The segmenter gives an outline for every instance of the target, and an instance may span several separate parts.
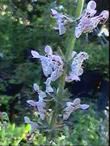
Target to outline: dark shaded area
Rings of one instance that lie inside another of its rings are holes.
[[[66,88],[68,88],[72,95],[70,98],[72,98],[72,99],[77,97],[80,98],[88,98],[93,100],[93,101],[97,99],[97,109],[100,110],[104,110],[108,103],[108,98],[109,86],[108,81],[104,80],[103,75],[98,71],[86,71],[80,78],[81,80],[77,82],[67,83],[66,84]]]
[[[71,83],[67,83],[66,86],[67,88],[68,86],[69,90],[73,95],[73,96],[82,97],[90,96],[91,90],[92,92],[98,90],[98,85],[99,87],[101,80],[102,82],[102,76],[100,72],[96,71],[87,71],[83,73],[81,77],[80,75],[80,81],[76,82],[75,81]]]
[[[8,84],[7,88],[6,86],[6,91],[3,93],[8,96],[13,96],[21,91],[22,87],[23,87],[23,83],[19,83],[21,84]]]
[[[101,82],[101,83],[98,95],[99,99],[98,97],[97,107],[99,111],[104,110],[102,109],[106,109],[104,108],[108,105],[109,99],[109,82],[104,80]]]

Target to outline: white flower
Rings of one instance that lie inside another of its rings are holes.
[[[88,106],[90,105],[84,104],[80,104],[80,102],[81,102],[79,98],[77,98],[72,101],[74,102],[67,102],[66,104],[66,108],[64,109],[63,120],[66,120],[70,117],[71,113],[80,108],[84,110],[85,110],[90,107]]]
[[[83,73],[83,70],[82,65],[84,61],[84,60],[88,59],[89,56],[88,55],[86,52],[81,52],[77,54],[78,53],[74,52],[73,60],[71,66],[71,71],[70,71],[68,76],[66,76],[65,80],[66,82],[70,82],[75,80],[76,81],[80,81],[79,75],[80,77]]]

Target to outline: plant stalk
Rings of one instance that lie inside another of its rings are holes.
[[[72,33],[69,34],[69,39],[67,43],[68,43],[65,55],[66,62],[68,62],[72,53],[72,52],[74,49],[76,39],[74,34]],[[65,77],[67,73],[67,69],[65,69],[64,74],[60,77],[58,89],[57,87],[57,95],[59,99],[59,103],[62,96],[63,92],[64,94],[65,81]],[[56,103],[53,114],[51,119],[50,126],[52,128],[54,127],[55,123],[57,120],[58,115],[57,111],[58,113],[57,106],[58,108],[58,103]],[[78,2],[76,12],[76,18],[80,17],[81,14],[83,9],[84,1],[85,0],[78,0]],[[49,141],[53,139],[54,138],[56,137],[52,137],[52,133],[50,132],[48,136],[48,139],[47,140],[49,145]],[[54,134],[55,136],[55,132],[54,130]]]
[[[84,3],[85,0],[78,0],[77,5],[76,14],[76,18],[79,18],[81,15],[83,9]]]

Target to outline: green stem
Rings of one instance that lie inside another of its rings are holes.
[[[76,12],[76,18],[79,18],[81,15],[83,8],[84,4],[84,0],[78,0]]]
[[[50,145],[50,141],[54,139],[55,139],[55,136],[56,134],[54,130],[53,132],[53,127],[56,127],[54,126],[56,121],[57,115],[56,116],[57,112],[56,111],[57,105],[55,105],[52,115],[50,125],[49,127],[52,131],[49,131],[47,137],[46,141],[46,145],[50,146],[48,145]]]
[[[69,34],[69,37],[67,49],[65,56],[66,60],[69,61],[71,54],[74,49],[75,44],[76,40],[75,35],[73,35],[74,31],[73,33]],[[78,18],[79,18],[82,12],[84,4],[84,0],[78,0],[76,12],[75,17]]]
[[[68,44],[65,56],[66,61],[68,62],[71,56],[72,52],[74,49],[76,39],[74,35],[72,34],[70,34],[68,42]]]

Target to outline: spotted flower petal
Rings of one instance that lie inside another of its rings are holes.
[[[35,122],[31,121],[29,117],[25,116],[24,118],[24,122],[28,124],[30,124],[31,128],[29,134],[32,134],[35,130],[39,128],[39,125]]]
[[[30,121],[31,129],[30,134],[34,132],[35,130],[39,128],[39,125],[35,122]]]
[[[65,108],[65,110],[63,116],[63,120],[67,120],[70,116],[73,111],[73,107],[72,106]]]
[[[66,31],[66,29],[64,25],[65,24],[61,22],[59,23],[58,24],[59,35],[63,35]]]
[[[52,73],[52,62],[50,58],[43,56],[41,59],[41,63],[44,75],[47,77]]]
[[[27,103],[34,107],[36,107],[40,116],[41,119],[44,120],[46,111],[45,109],[46,103],[42,100],[40,100],[36,102],[32,100],[28,100]],[[28,120],[25,116],[25,121],[29,122],[29,118]]]
[[[105,10],[104,10],[100,13],[99,18],[100,16],[100,23],[104,23],[108,20],[109,16],[109,11]]]
[[[78,53],[75,51],[73,51],[71,55],[71,58],[76,57],[74,56]]]
[[[44,101],[40,101],[40,100],[36,103],[37,105],[38,112],[39,114],[41,119],[44,120],[46,112],[45,107],[46,105]]]
[[[30,121],[29,117],[25,116],[24,118],[24,122],[29,124],[30,122]]]
[[[83,74],[83,70],[82,65],[85,60],[89,58],[88,54],[85,52],[81,52],[77,54],[76,52],[74,56],[73,55],[73,60],[71,66],[71,72],[70,70],[69,75],[66,76],[65,81],[67,82],[71,82],[75,80],[76,81],[80,81],[79,75],[80,76]]]
[[[42,100],[47,96],[46,93],[41,90],[40,90],[39,86],[35,83],[33,85],[34,92],[35,90],[37,92],[39,96],[39,100]]]
[[[40,58],[40,56],[38,52],[33,50],[32,49],[31,53],[34,59],[35,58]]]
[[[40,90],[38,85],[35,83],[34,82],[33,87],[34,91],[38,92]]]
[[[48,55],[52,55],[53,54],[52,49],[50,46],[46,45],[44,49],[47,54]]]
[[[88,10],[93,9],[95,10],[96,8],[96,2],[92,0],[90,1],[89,1],[87,5],[87,9],[90,9]]]
[[[74,102],[67,102],[66,104],[66,108],[64,110],[63,116],[63,120],[66,120],[70,117],[71,113],[75,111],[80,108],[84,110],[90,107],[88,106],[90,105],[84,104],[80,104],[80,102],[81,102],[79,98],[77,98],[72,101]]]
[[[51,13],[53,17],[54,16],[58,14],[58,13],[55,9],[51,9]]]
[[[51,84],[51,78],[48,78],[45,83],[46,85],[46,93],[49,93],[54,92],[54,91],[50,84]]]
[[[81,27],[77,26],[75,29],[75,37],[78,38],[80,37],[83,32],[83,28],[82,30]]]
[[[51,9],[51,13],[53,17],[54,19],[55,17],[56,22],[56,26],[54,27],[56,31],[57,29],[59,31],[59,35],[63,35],[66,31],[66,29],[65,25],[68,23],[72,23],[73,22],[72,18],[68,17],[70,16],[64,15],[62,14],[53,9]]]
[[[36,103],[34,100],[27,100],[27,103],[32,106],[35,107],[36,107],[37,104]]]
[[[71,73],[67,76],[66,75],[65,81],[69,83],[73,81],[80,81],[80,78],[78,76]]]
[[[89,105],[87,104],[81,104],[80,107],[81,109],[85,110],[89,108]]]
[[[73,104],[74,106],[79,105],[81,101],[80,98],[77,98],[73,100]]]
[[[46,86],[46,90],[47,94],[49,92],[53,92],[53,88],[51,86],[51,82],[56,80],[61,76],[63,72],[63,68],[64,64],[61,57],[57,55],[54,55],[52,51],[52,48],[51,47],[47,45],[44,49],[44,52],[45,50],[47,56],[43,56],[39,55],[40,56],[39,59],[40,59],[44,75],[47,77],[46,83],[45,81]],[[46,96],[44,92],[43,93],[35,83],[33,86],[34,90],[38,92],[39,96],[40,98],[41,96],[41,99]]]

